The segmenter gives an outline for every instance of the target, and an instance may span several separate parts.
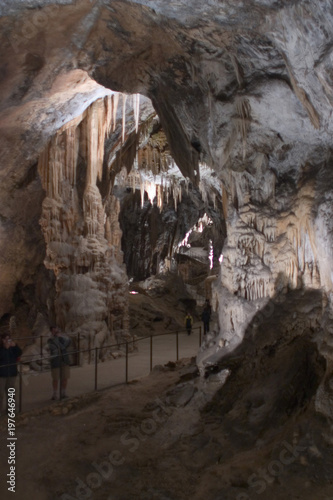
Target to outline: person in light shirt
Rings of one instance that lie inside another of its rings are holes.
[[[52,337],[48,340],[48,344],[50,351],[50,358],[52,381],[53,394],[51,400],[58,400],[58,385],[60,379],[60,395],[61,399],[67,398],[66,389],[68,380],[70,376],[70,361],[67,349],[71,343],[71,339],[60,331],[57,327],[51,325],[50,329]]]

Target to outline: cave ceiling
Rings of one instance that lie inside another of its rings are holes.
[[[233,277],[226,264],[224,279],[230,294],[251,301],[271,296],[278,276],[282,271],[295,287],[300,274],[304,283],[324,288],[327,294],[332,289],[330,204],[332,190],[331,155],[333,86],[332,77],[333,6],[330,0],[296,1],[263,0],[233,1],[144,1],[80,0],[76,1],[12,0],[3,2],[0,11],[1,52],[0,57],[0,200],[1,261],[4,312],[10,307],[10,292],[19,280],[29,282],[32,261],[37,263],[44,245],[42,234],[38,230],[43,196],[37,166],[39,156],[57,130],[83,114],[91,104],[115,91],[130,94],[140,94],[151,101],[163,128],[170,151],[183,176],[198,185],[200,181],[200,165],[207,165],[215,171],[216,179],[224,185],[224,213],[229,233],[226,258],[233,270]],[[21,253],[27,255],[19,264],[12,255]],[[301,258],[298,248],[303,245],[304,251]],[[239,259],[233,260],[234,253],[239,251]]]
[[[250,158],[257,152],[270,153],[283,143],[296,142],[312,149],[328,140],[331,129],[330,113],[332,100],[331,63],[332,5],[327,1],[308,2],[256,1],[216,2],[164,2],[84,1],[73,2],[11,1],[2,6],[1,31],[2,36],[1,67],[1,121],[4,140],[12,141],[12,128],[20,129],[20,136],[30,134],[34,123],[34,141],[29,141],[29,156],[33,156],[33,142],[39,149],[44,138],[80,112],[107,89],[143,94],[151,98],[165,129],[177,163],[185,175],[192,177],[200,154],[217,168],[228,161],[229,149],[234,150],[233,163],[237,163],[237,153],[243,157],[242,146],[234,148],[233,128],[244,118],[251,121],[246,156]]]

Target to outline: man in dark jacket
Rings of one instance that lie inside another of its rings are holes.
[[[70,338],[60,333],[59,329],[55,326],[51,326],[50,329],[52,337],[48,341],[50,352],[50,359],[52,380],[53,394],[51,399],[54,400],[58,399],[58,383],[60,379],[61,398],[67,398],[66,392],[67,384],[70,374],[70,368],[69,370],[70,361],[67,349],[71,342]]]
[[[201,316],[201,319],[203,323],[204,329],[204,335],[208,333],[209,331],[209,327],[211,312],[210,306],[206,303],[204,309]]]
[[[18,373],[17,366],[17,360],[19,356],[21,356],[22,352],[21,348],[12,340],[8,334],[4,334],[1,336],[0,355],[0,412],[1,412],[9,389],[15,389],[16,382],[16,378]]]

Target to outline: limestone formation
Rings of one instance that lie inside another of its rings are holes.
[[[269,342],[288,342],[303,335],[326,361],[325,375],[318,369],[319,389],[316,396],[316,409],[330,418],[333,316],[332,117],[333,92],[332,71],[333,8],[331,0],[258,0],[212,1],[81,0],[13,0],[1,6],[0,148],[1,152],[0,189],[0,316],[14,313],[26,287],[34,285],[33,299],[51,315],[51,290],[39,291],[42,262],[55,274],[56,288],[55,315],[60,324],[74,333],[79,327],[106,337],[113,321],[108,314],[126,316],[126,276],[122,264],[118,220],[122,199],[114,199],[114,186],[141,187],[141,205],[156,196],[160,208],[169,201],[162,196],[162,185],[171,187],[175,209],[189,184],[202,191],[202,200],[222,207],[227,236],[222,253],[220,275],[212,294],[219,313],[219,326],[215,341],[197,356],[200,369],[216,366],[248,344],[253,347],[267,330]],[[173,166],[181,171],[182,180],[174,176]],[[151,174],[160,180],[152,184]],[[192,222],[177,243],[183,239]]]
[[[73,334],[75,339],[79,333],[82,341],[81,346],[86,348],[99,347],[116,343],[112,325],[120,318],[122,330],[128,323],[128,297],[127,276],[122,263],[122,256],[120,243],[121,233],[117,219],[120,208],[113,196],[105,207],[97,183],[102,180],[105,136],[111,131],[113,117],[116,113],[116,99],[110,95],[93,103],[83,114],[60,129],[41,155],[38,168],[46,195],[42,207],[42,215],[40,221],[46,244],[45,266],[53,271],[56,277],[56,286],[57,294],[55,306],[57,324],[65,331]],[[130,334],[125,327],[125,336]]]

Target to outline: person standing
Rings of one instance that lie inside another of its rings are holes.
[[[185,327],[187,331],[187,334],[190,335],[192,331],[193,318],[192,317],[189,312],[187,312],[185,318]]]
[[[61,399],[67,398],[66,392],[68,380],[70,376],[70,367],[69,369],[70,361],[67,349],[71,343],[71,339],[60,332],[58,328],[51,325],[50,329],[52,337],[48,340],[48,344],[50,351],[50,358],[52,382],[53,394],[51,400],[58,400],[58,385],[60,379],[60,395]]]
[[[206,301],[206,303],[201,316],[201,319],[203,323],[204,331],[204,335],[206,335],[209,331],[209,326],[211,314],[211,308],[209,302]]]
[[[212,308],[210,302],[210,300],[208,299],[206,299],[205,304],[205,306],[208,310],[210,317],[212,313]]]
[[[4,334],[1,336],[0,355],[0,414],[1,412],[9,389],[15,389],[16,384],[16,380],[18,372],[17,367],[17,361],[22,352],[21,348],[11,339],[9,334]]]

